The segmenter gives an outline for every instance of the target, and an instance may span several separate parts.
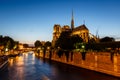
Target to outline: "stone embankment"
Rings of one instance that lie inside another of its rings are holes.
[[[39,53],[39,54],[36,53],[37,56],[42,57],[56,61],[63,63],[69,64],[72,65],[84,68],[91,70],[98,71],[96,72],[101,72],[107,74],[115,76],[120,77],[120,54],[116,53],[112,55],[110,54],[112,53],[106,52],[87,52],[85,56],[85,59],[83,59],[82,54],[79,52],[69,53],[69,57],[67,58],[64,53],[60,58],[56,52],[52,52],[50,55],[49,51],[47,54],[46,52],[44,56],[43,53]]]

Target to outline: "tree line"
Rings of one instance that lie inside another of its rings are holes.
[[[18,49],[18,46],[19,42],[18,41],[14,41],[11,37],[7,36],[4,36],[4,38],[1,34],[0,37],[0,46],[3,46],[3,50],[7,50],[5,49],[9,50],[16,49],[14,50]]]
[[[112,44],[116,45],[117,45],[119,44],[115,44],[115,39],[112,37],[107,36],[99,39],[99,42],[98,42],[93,38],[89,39],[89,41],[87,43],[83,41],[83,39],[78,35],[71,35],[71,32],[69,31],[66,31],[62,32],[60,36],[57,40],[55,44],[55,47],[56,49],[59,48],[63,50],[70,50],[68,51],[73,50],[77,48],[83,48],[87,50],[91,49],[94,50],[102,50],[106,48],[111,48],[114,46]],[[110,42],[111,44],[109,44],[107,43]]]
[[[55,44],[54,48],[51,43],[51,42],[48,41],[43,44],[39,41],[41,40],[36,40],[34,44],[34,45],[38,50],[38,48],[43,47],[45,50],[48,46],[51,47],[53,49],[59,49],[63,51],[71,51],[77,48],[84,48],[86,50],[92,49],[93,50],[102,50],[109,47],[112,47],[113,42],[114,44],[115,46],[117,44],[114,43],[115,41],[116,40],[112,37],[109,37],[107,36],[99,39],[99,42],[96,42],[94,38],[90,39],[89,39],[88,43],[85,43],[82,38],[78,35],[71,35],[71,31],[63,31],[55,43]],[[109,41],[111,44],[108,44]]]

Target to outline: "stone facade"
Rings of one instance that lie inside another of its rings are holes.
[[[91,34],[90,34],[89,30],[86,26],[85,24],[81,25],[77,27],[74,27],[74,21],[73,12],[72,14],[71,27],[67,25],[64,25],[62,28],[59,24],[55,24],[53,28],[53,35],[52,46],[56,45],[55,44],[55,42],[59,37],[61,33],[61,32],[66,31],[71,31],[71,35],[78,35],[82,38],[84,42],[88,42],[89,40],[89,39],[93,38],[97,41],[98,38],[95,36]]]
[[[88,28],[84,25],[80,25],[82,26],[79,26],[73,29],[72,34],[73,35],[78,35],[82,38],[84,42],[88,42],[89,38],[89,32]]]

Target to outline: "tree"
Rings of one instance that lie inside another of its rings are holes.
[[[89,41],[89,43],[96,43],[95,39],[93,38],[92,37]]]
[[[51,54],[52,56],[51,51],[51,42],[47,41],[44,45],[44,47],[43,45],[44,49],[43,53],[44,51],[43,56],[45,57],[46,50],[50,51],[49,52],[50,54],[49,55],[49,59],[51,59]],[[49,48],[50,49],[48,49],[48,48]]]
[[[78,43],[84,42],[83,41],[83,39],[77,35],[72,35],[71,37],[71,32],[69,31],[65,31],[63,32],[62,32],[60,36],[56,42],[55,46],[57,47],[55,48],[59,47],[64,50],[71,50],[75,48],[75,44]]]
[[[4,47],[10,49],[10,50],[13,49],[14,45],[15,45],[15,41],[11,38],[9,36],[5,36],[3,39],[3,43]]]
[[[34,44],[37,49],[39,47],[42,46],[41,42],[38,40],[36,40]]]
[[[114,42],[116,40],[112,37],[110,37],[106,36],[106,37],[100,39],[100,42]]]
[[[17,50],[19,49],[19,41],[15,41],[14,44],[15,42],[14,49]]]
[[[71,49],[71,45],[70,40],[71,42],[70,37],[70,33],[72,32],[67,31],[63,31],[65,32],[62,32],[60,36],[56,42],[55,45],[56,48],[60,47],[62,49],[67,50]]]
[[[28,48],[30,46],[27,44],[23,44],[24,49],[25,48]]]
[[[4,38],[1,34],[0,36],[0,45],[3,46],[6,51],[9,50],[14,49],[18,49],[18,46],[19,42],[18,41],[14,41],[11,37],[7,36],[4,36]]]
[[[76,44],[78,43],[82,43],[83,41],[83,39],[77,35],[74,35],[70,37],[71,41],[72,50],[73,49],[74,49]]]
[[[0,35],[0,45],[3,45],[3,37],[4,36]]]
[[[47,41],[44,45],[45,48],[50,47],[51,47],[51,42]]]

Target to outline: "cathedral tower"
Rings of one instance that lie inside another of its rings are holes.
[[[61,26],[59,24],[55,24],[53,28],[53,36],[52,45],[54,48],[56,40],[58,39],[61,33]]]

